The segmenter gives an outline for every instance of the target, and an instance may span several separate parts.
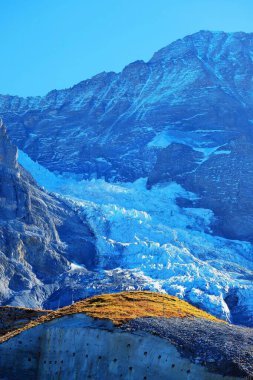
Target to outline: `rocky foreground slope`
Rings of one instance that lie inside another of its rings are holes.
[[[198,194],[199,198],[195,205],[212,209],[217,217],[214,227],[217,233],[230,238],[253,241],[253,232],[252,228],[253,212],[251,189],[253,184],[253,138],[252,134],[253,106],[252,89],[253,62],[253,34],[202,31],[177,41],[157,52],[148,62],[138,61],[129,65],[120,73],[102,73],[65,90],[55,90],[43,97],[0,96],[0,113],[8,125],[11,137],[20,149],[24,150],[34,160],[53,171],[74,173],[81,178],[104,178],[109,181],[133,181],[141,177],[148,177],[147,187],[151,187],[156,183],[174,180]]]
[[[177,298],[150,292],[126,292],[117,294],[97,296],[58,310],[31,322],[19,329],[1,336],[0,353],[0,378],[9,380],[34,379],[69,379],[74,377],[78,379],[156,379],[189,379],[193,380],[245,379],[253,373],[253,338],[252,329],[229,325]]]

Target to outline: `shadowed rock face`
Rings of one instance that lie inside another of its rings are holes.
[[[148,177],[148,186],[177,178],[201,197],[200,203],[205,207],[212,207],[218,218],[216,232],[237,239],[253,240],[251,208],[246,207],[252,201],[250,192],[252,181],[251,173],[253,102],[252,62],[253,52],[253,34],[202,31],[177,41],[155,53],[149,62],[138,61],[129,65],[120,73],[102,73],[69,89],[51,92],[44,97],[21,98],[14,96],[0,96],[0,113],[8,125],[11,137],[18,147],[26,152],[34,159],[51,170],[76,173],[82,178],[103,177],[107,180],[133,181],[141,177]],[[230,154],[222,154],[216,157],[207,153],[231,142],[235,140],[235,145]],[[243,135],[245,139],[244,149],[239,141]],[[181,144],[180,153],[175,146],[172,142]],[[237,216],[236,207],[240,208]]]
[[[39,188],[27,172],[17,164],[17,148],[12,145],[7,137],[5,129],[1,122],[0,129],[0,253],[0,275],[1,279],[0,290],[0,303],[17,304],[31,306],[41,306],[57,285],[57,278],[70,268],[70,264],[74,255],[75,261],[89,266],[95,258],[96,251],[94,245],[94,237],[87,224],[68,206],[53,196],[48,194]]]
[[[194,202],[194,206],[212,209],[217,217],[213,227],[215,232],[231,238],[253,241],[253,197],[251,189],[253,188],[253,144],[247,136],[243,136],[215,149],[206,160],[201,153],[183,144],[172,144],[162,151],[158,157],[157,162],[148,179],[147,185],[150,187],[160,182],[175,181],[181,184],[187,189],[199,195],[199,199]]]
[[[198,203],[203,207],[211,208],[215,213],[217,217],[216,231],[221,233],[227,237],[253,241],[253,197],[251,189],[253,188],[253,143],[245,136],[239,139],[234,140],[214,152],[210,158],[197,168],[196,172],[189,175],[186,179],[186,187],[199,194],[201,198]]]
[[[201,152],[196,151],[189,146],[183,144],[177,143],[173,143],[166,148],[162,150],[158,156],[157,161],[153,169],[149,175],[147,182],[147,187],[150,188],[154,185],[158,183],[176,181],[179,183],[183,182],[182,178],[186,175],[195,171],[199,165],[199,161],[204,157]]]

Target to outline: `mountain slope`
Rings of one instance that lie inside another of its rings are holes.
[[[11,137],[19,147],[44,166],[53,171],[76,173],[82,178],[104,178],[110,181],[133,181],[141,177],[149,177],[148,185],[152,186],[154,176],[155,182],[177,179],[188,189],[197,193],[201,198],[200,204],[204,207],[213,209],[217,215],[216,232],[225,236],[253,241],[252,221],[253,210],[248,207],[248,190],[252,185],[252,158],[253,83],[252,79],[253,35],[242,33],[230,33],[202,31],[177,41],[156,53],[149,62],[138,61],[129,65],[120,73],[102,73],[69,89],[51,92],[44,97],[24,98],[5,96],[0,96],[0,113],[8,124]],[[172,142],[183,144],[182,154],[186,157],[187,165],[181,167],[175,177],[170,161],[166,161],[163,172],[156,169],[165,155],[164,150],[169,150]],[[226,179],[226,186],[223,178],[216,177],[214,189],[220,189],[213,198],[213,187],[209,185],[213,174],[209,171],[214,161],[208,154],[215,151],[221,155],[216,157],[215,165],[225,173],[225,167],[231,167],[231,172]],[[248,148],[244,159],[240,160],[241,138],[246,140]],[[236,156],[228,154],[231,144],[235,146]],[[244,173],[243,184],[241,177],[239,173]],[[232,205],[239,204],[239,210]],[[200,182],[204,185],[196,185],[196,181]],[[219,213],[220,201],[223,205]],[[226,153],[222,151],[224,145]],[[236,165],[232,165],[236,158]]]

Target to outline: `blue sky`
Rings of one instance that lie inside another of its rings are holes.
[[[148,60],[154,52],[176,39],[203,29],[214,30],[253,32],[253,0],[70,0],[0,0],[1,23],[0,44],[1,53],[0,80],[0,93],[25,96],[32,95],[43,95],[51,90],[69,87],[78,82],[102,71],[120,71],[127,64],[138,59]]]

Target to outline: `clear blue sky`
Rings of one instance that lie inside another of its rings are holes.
[[[42,95],[53,89],[65,88],[102,71],[120,71],[127,64],[138,59],[148,60],[154,52],[176,39],[203,29],[214,30],[253,32],[253,0],[70,0],[0,0],[1,27],[0,40],[1,63],[0,68],[0,93],[4,94],[31,95]]]

